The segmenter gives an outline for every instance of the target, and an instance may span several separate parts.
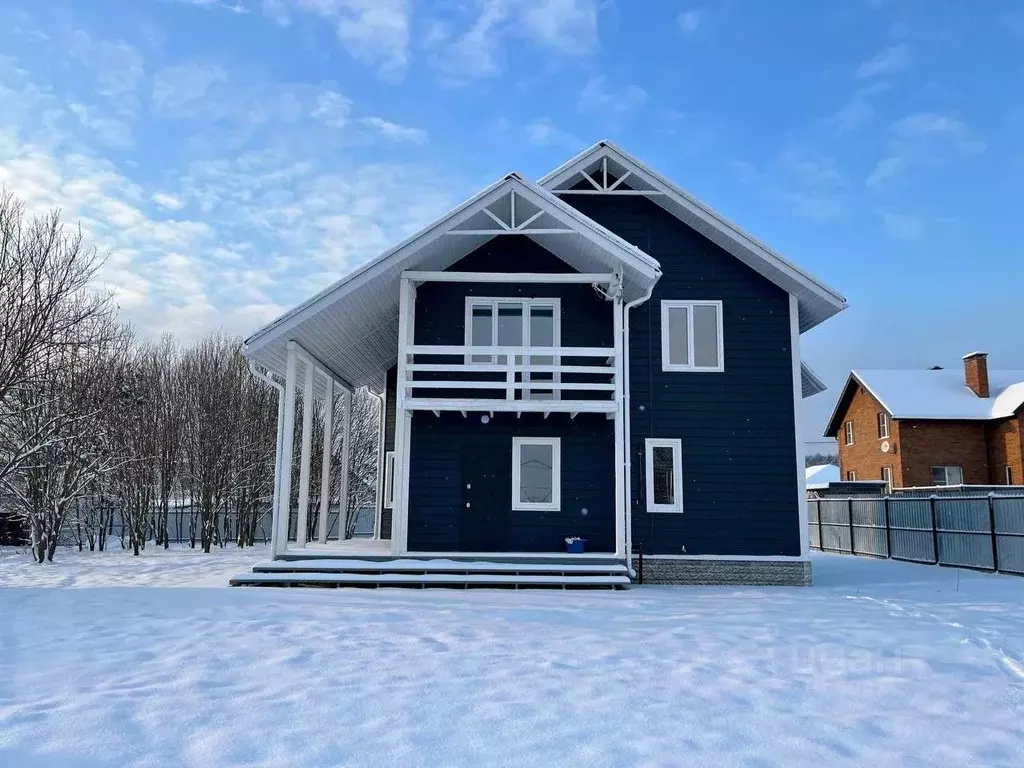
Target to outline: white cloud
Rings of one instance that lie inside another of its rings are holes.
[[[875,187],[894,177],[903,169],[906,164],[906,159],[900,156],[890,156],[882,159],[878,162],[865,180],[866,185],[870,187]]]
[[[501,71],[505,46],[508,39],[525,40],[539,47],[569,55],[584,54],[596,49],[598,41],[598,0],[480,0],[475,4],[476,14],[465,14],[465,6],[457,6],[461,13],[430,19],[423,45],[430,53],[432,64],[448,83],[459,84],[494,75]]]
[[[582,143],[577,137],[560,129],[550,118],[544,117],[533,120],[525,126],[526,135],[531,144],[538,146],[558,146],[573,151],[581,147]]]
[[[98,110],[79,103],[71,103],[68,108],[80,121],[82,125],[91,131],[102,145],[114,148],[125,148],[132,145],[131,127],[124,121],[105,116]]]
[[[155,203],[163,208],[175,211],[182,209],[185,203],[178,197],[174,195],[162,192],[156,192],[151,195],[150,199]]]
[[[676,19],[684,36],[691,37],[697,34],[703,25],[704,12],[700,9],[691,9],[680,13]]]
[[[898,43],[882,50],[872,58],[862,63],[855,73],[855,77],[862,79],[893,74],[905,70],[910,66],[911,58],[909,46],[905,43]]]
[[[948,143],[963,155],[977,155],[986,149],[985,143],[973,137],[966,124],[956,118],[934,113],[920,113],[903,118],[892,124],[892,131],[899,137],[909,140],[935,141]]]
[[[579,112],[606,119],[613,122],[639,110],[647,101],[647,92],[638,85],[629,85],[618,88],[609,85],[604,75],[591,78],[585,85],[580,94],[577,105]]]
[[[221,66],[212,63],[197,61],[193,61],[168,67],[158,71],[154,76],[152,96],[154,107],[158,113],[174,116],[188,116],[193,114],[193,109],[198,104],[206,101],[211,89],[216,85],[227,80],[227,73]]]
[[[420,129],[405,126],[391,122],[379,117],[374,116],[361,119],[361,123],[372,129],[384,138],[399,142],[406,142],[419,145],[426,145],[429,140],[428,134]]]
[[[924,232],[924,224],[920,218],[912,215],[891,211],[881,211],[879,215],[887,232],[895,237],[904,240],[915,240]]]
[[[330,91],[322,94],[318,97],[316,106],[312,113],[312,117],[320,120],[330,126],[337,128],[343,127],[348,121],[352,104],[350,100],[336,92]]]

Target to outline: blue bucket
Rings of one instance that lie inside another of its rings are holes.
[[[586,541],[585,539],[578,539],[571,541],[566,541],[566,549],[567,553],[579,554],[584,553]]]

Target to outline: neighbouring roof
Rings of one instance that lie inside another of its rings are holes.
[[[647,192],[650,199],[765,277],[797,298],[801,332],[806,331],[846,308],[846,301],[839,293],[746,232],[651,168],[609,141],[601,141],[576,156],[541,179],[539,184],[553,191],[566,190],[586,173],[605,168],[617,178],[627,173],[626,185],[640,192]]]
[[[838,466],[831,464],[808,466],[805,470],[806,486],[809,489],[817,489],[827,487],[829,483],[840,482],[840,470]]]
[[[661,275],[658,262],[541,187],[511,173],[474,196],[417,233],[278,318],[248,338],[243,346],[245,355],[279,376],[285,375],[287,340],[294,340],[324,365],[335,379],[347,387],[366,387],[382,392],[386,372],[397,358],[400,279],[403,272],[411,270],[443,271],[491,239],[494,234],[477,234],[485,226],[494,227],[491,214],[515,196],[520,216],[535,222],[535,227],[521,232],[582,273],[622,273],[623,298],[628,301],[645,295]]]
[[[855,382],[862,386],[896,419],[949,420],[992,420],[1013,416],[1024,404],[1024,370],[988,370],[990,397],[981,398],[965,385],[963,369],[941,369],[937,370],[853,370],[843,390],[827,427],[826,435],[834,435],[838,430],[838,421],[842,416],[840,408],[851,385]]]

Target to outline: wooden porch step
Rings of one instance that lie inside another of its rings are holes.
[[[320,587],[360,587],[365,588],[388,587],[435,588],[490,588],[605,589],[628,588],[631,583],[627,574],[562,575],[557,573],[533,574],[503,573],[456,573],[434,572],[405,573],[397,572],[263,572],[234,576],[230,581],[231,586]]]
[[[274,561],[255,565],[252,570],[256,573],[364,573],[449,574],[564,575],[628,575],[628,569],[623,563],[613,560],[602,562],[553,562],[537,563],[431,559],[427,560],[405,559],[378,561],[350,559],[314,559],[293,561]]]

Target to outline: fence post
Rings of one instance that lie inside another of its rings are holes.
[[[936,501],[936,496],[933,494],[930,498],[930,507],[933,539],[934,561],[935,565],[940,563],[939,550],[939,540],[937,520]]]
[[[850,537],[850,552],[852,555],[856,555],[855,546],[855,540],[854,538],[855,534],[853,518],[853,499],[852,497],[848,499],[848,518]]]
[[[998,544],[994,499],[995,494],[991,491],[988,496],[988,506],[991,538],[993,569],[995,571],[999,571]]]
[[[887,548],[887,558],[892,558],[892,535],[890,519],[889,500],[888,494],[883,499],[884,520],[885,524]]]
[[[816,502],[817,516],[819,535],[819,545],[818,549],[821,551],[825,551],[824,545],[822,515],[821,501],[819,498]]]

